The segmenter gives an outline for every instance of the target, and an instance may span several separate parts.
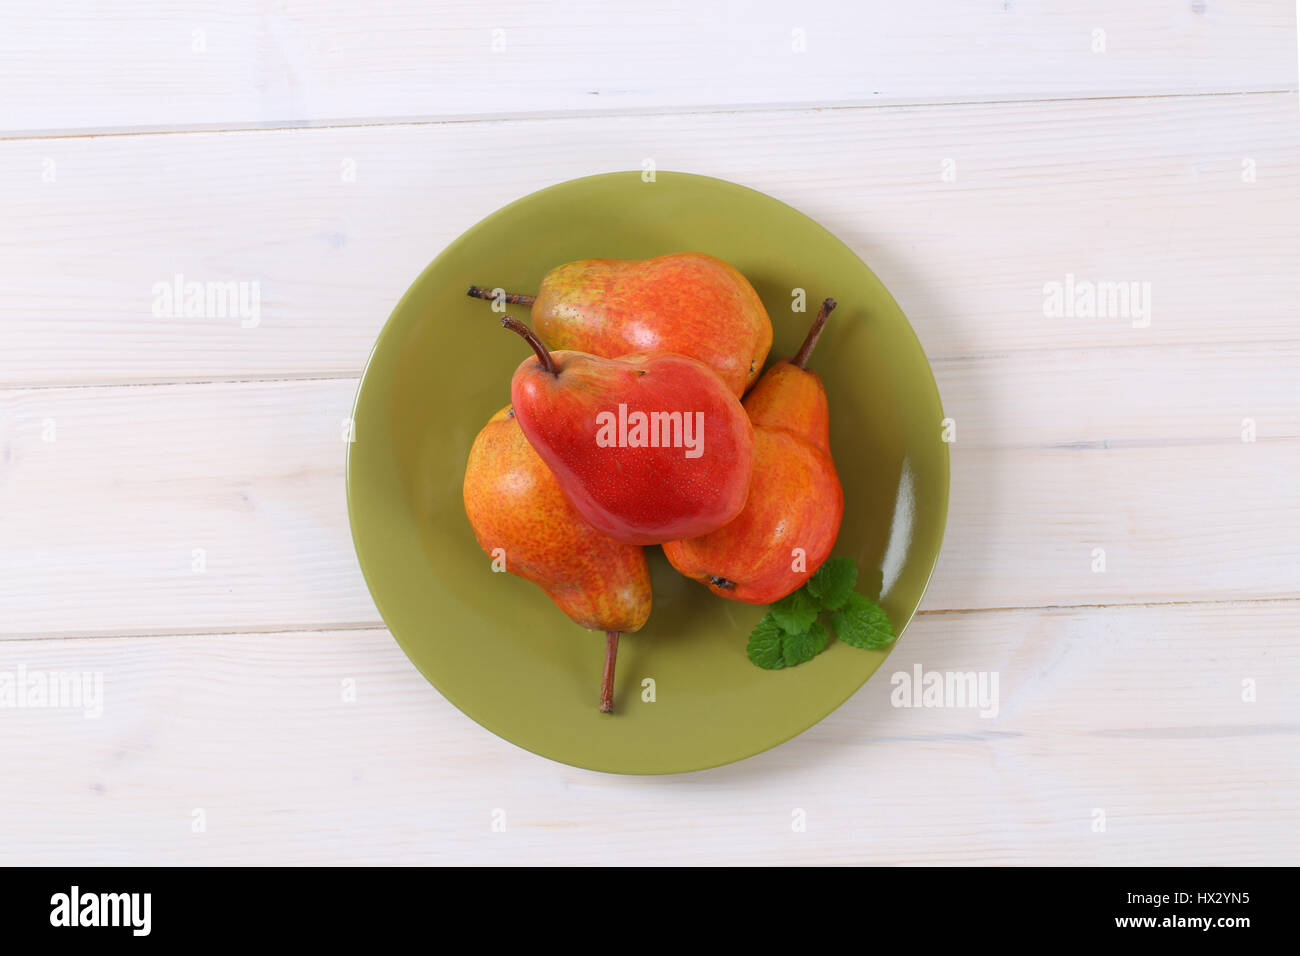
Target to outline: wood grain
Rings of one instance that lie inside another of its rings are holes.
[[[0,838],[0,863],[518,863],[1291,864],[1300,848],[1298,519],[1300,302],[1300,154],[1294,8],[1276,0],[1142,4],[1105,0],[1074,10],[1037,0],[896,4],[415,2],[42,3],[11,0],[0,13],[0,680],[19,669],[102,674],[103,713],[0,705]],[[925,604],[887,665],[847,704],[796,740],[740,764],[679,778],[621,778],[565,768],[519,750],[470,722],[426,683],[384,630],[355,563],[344,507],[342,430],[369,347],[400,294],[441,248],[489,212],[533,190],[588,173],[641,169],[645,161],[741,182],[797,206],[851,245],[897,297],[930,357],[956,435],[948,537]],[[260,322],[156,318],[151,288],[179,273],[201,281],[259,281]],[[999,713],[890,706],[891,675],[923,669],[998,674]],[[1049,316],[1045,287],[1065,280],[1150,282],[1151,318]]]
[[[10,0],[0,18],[0,55],[9,73],[0,91],[0,129],[22,135],[94,131],[374,122],[398,120],[809,106],[1286,90],[1295,87],[1294,14],[1289,5],[1271,0],[1240,0],[1231,4],[1142,4],[1105,0],[1078,9],[1036,0],[981,4],[946,0],[900,5],[776,2],[607,3],[594,0],[540,5],[515,0],[483,4],[402,0],[381,4],[196,0],[181,7],[143,0],[103,5]]]
[[[0,863],[46,863],[837,863],[1276,864],[1290,861],[1300,847],[1300,770],[1293,688],[1300,679],[1300,655],[1292,639],[1300,604],[1017,611],[923,615],[872,681],[821,724],[785,745],[742,763],[684,777],[624,778],[566,768],[514,748],[463,717],[422,679],[385,632],[364,631],[0,643],[0,670],[101,672],[105,684],[102,717],[92,720],[71,709],[0,709],[0,755],[26,772],[0,776]],[[924,670],[997,672],[999,713],[984,719],[976,709],[894,708],[891,674]],[[791,831],[796,807],[807,814],[807,832]],[[195,809],[203,809],[206,832],[192,832]],[[490,829],[497,808],[505,812],[505,832]],[[1255,680],[1255,702],[1242,701],[1246,679]],[[343,681],[354,681],[355,702],[343,702]],[[1092,831],[1096,809],[1105,811],[1105,832]],[[672,706],[667,688],[653,706]]]
[[[9,390],[0,394],[3,507],[0,514],[0,634],[8,636],[165,633],[379,624],[356,563],[345,512],[343,420],[349,415],[356,381],[334,380]],[[1300,523],[1300,503],[1289,493],[1300,459],[1295,403],[1287,403],[1297,367],[1295,354],[1241,348],[1232,371],[1208,371],[1224,358],[1200,349],[1166,357],[1166,374],[1156,377],[1157,362],[1121,353],[1118,368],[1088,352],[1067,351],[1042,358],[1041,374],[1072,385],[1042,403],[998,404],[985,396],[1026,375],[1021,356],[961,362],[960,374],[940,375],[948,412],[957,422],[948,533],[925,608],[944,609],[1219,599],[1275,599],[1300,593],[1293,529]],[[1241,441],[1242,410],[1258,416],[1257,441]],[[1093,572],[1096,547],[1105,550],[1105,573]],[[1158,396],[1159,412],[1148,416],[1142,396]]]
[[[1300,275],[1293,267],[1294,220],[1300,212],[1300,133],[1293,96],[1264,96],[576,120],[0,142],[0,246],[5,256],[6,347],[0,354],[0,382],[11,384],[104,383],[356,374],[397,298],[440,249],[485,214],[534,189],[591,172],[640,168],[641,159],[739,181],[790,202],[827,226],[864,257],[896,296],[933,360],[1038,348],[1095,348],[1297,340],[1297,326],[1285,303],[1300,300]],[[179,274],[198,281],[259,282],[260,324],[244,329],[238,319],[157,318],[152,312],[154,286]],[[1069,275],[1091,282],[1109,280],[1151,283],[1151,324],[1136,329],[1132,317],[1047,318],[1044,287]],[[957,181],[941,181],[944,158],[955,158]],[[41,182],[46,158],[54,163],[56,182]],[[1244,158],[1253,161],[1255,182],[1242,182]],[[344,161],[353,163],[356,182],[342,182]]]

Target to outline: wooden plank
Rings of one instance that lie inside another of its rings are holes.
[[[570,769],[517,749],[462,716],[423,680],[384,631],[0,642],[0,672],[71,671],[103,675],[102,717],[89,719],[76,709],[0,708],[0,755],[26,772],[0,776],[0,864],[286,863],[870,863],[1282,864],[1300,851],[1300,766],[1292,689],[1300,677],[1300,655],[1293,640],[1300,603],[929,614],[921,616],[882,670],[855,697],[815,728],[773,751],[729,767],[677,778],[623,778]],[[925,671],[997,673],[999,713],[984,719],[977,709],[893,707],[894,676],[919,666]],[[806,812],[807,832],[792,832],[793,810]],[[344,680],[355,681],[356,701],[343,701]],[[490,828],[497,809],[505,811],[505,832]],[[1243,701],[1244,680],[1255,681],[1254,702]],[[193,832],[194,810],[203,810],[205,832]],[[1105,811],[1105,832],[1092,830],[1097,809]]]
[[[1017,351],[980,358],[941,359],[932,364],[947,416],[954,418],[957,455],[968,449],[1053,447],[1119,449],[1133,444],[1216,443],[1229,455],[1233,444],[1254,438],[1259,441],[1300,438],[1300,406],[1295,399],[1300,382],[1300,348],[1295,345],[1220,345]]]
[[[1189,446],[1165,445],[1114,448],[1093,453],[1073,449],[954,452],[949,527],[925,608],[973,608],[1203,600],[1208,593],[1219,599],[1280,598],[1300,594],[1300,571],[1293,534],[1278,529],[1279,523],[1294,529],[1300,505],[1286,493],[1300,458],[1295,442],[1248,444],[1239,441]]]
[[[1077,9],[1027,0],[997,4],[939,0],[916,4],[786,4],[779,1],[645,4],[586,1],[539,6],[519,0],[481,4],[400,0],[376,8],[341,2],[264,4],[250,0],[200,0],[180,8],[149,0],[101,5],[84,0],[56,5],[20,0],[7,4],[0,25],[0,55],[8,69],[0,92],[0,129],[14,133],[162,129],[593,113],[733,109],[790,105],[840,106],[954,100],[977,101],[1294,89],[1296,79],[1293,11],[1275,0],[1168,6],[1105,0]]]
[[[356,381],[340,380],[11,390],[0,394],[0,636],[140,634],[377,624],[379,620],[356,565],[344,505],[342,422],[350,412]],[[981,360],[947,383],[947,409],[958,421],[947,540],[925,606],[934,609],[1288,597],[1300,592],[1293,531],[1300,521],[1300,505],[1290,493],[1300,461],[1295,414],[1282,397],[1294,378],[1294,366],[1242,349],[1221,356],[1221,376],[1201,379],[1172,362],[1166,376],[1134,378],[1165,410],[1148,418],[1116,395],[1096,404],[1115,380],[1114,369],[1084,351],[1052,356],[1044,365],[1076,398],[1037,401],[1042,387],[1002,372],[1020,361]],[[1231,384],[1243,381],[1242,406],[1259,415],[1257,442],[1242,442]],[[999,382],[1021,394],[1021,401],[988,402],[989,389]],[[1105,573],[1093,572],[1096,547],[1105,551]]]
[[[342,421],[350,414],[355,381],[106,389],[38,390],[7,394],[4,399],[4,508],[0,511],[1,633],[174,631],[181,621],[205,629],[296,626],[305,612],[313,625],[379,620],[357,567],[346,518]],[[42,579],[52,587],[36,595],[30,587]]]
[[[1044,2],[881,4],[529,4],[224,2],[12,3],[0,15],[0,509],[0,757],[24,773],[0,775],[0,863],[790,863],[1287,864],[1300,849],[1300,776],[1294,694],[1300,667],[1295,480],[1300,460],[1297,216],[1300,189],[1293,9],[1275,0],[1160,5],[1101,0],[1078,12]],[[687,778],[627,779],[571,770],[520,751],[473,724],[426,684],[381,626],[354,560],[344,507],[342,428],[365,356],[391,306],[428,259],[484,214],[538,187],[591,172],[640,168],[643,159],[744,182],[798,206],[842,237],[880,273],[916,326],[957,429],[948,540],[924,608],[881,673],[818,727],[761,757]],[[202,280],[261,282],[262,311],[256,324],[154,318],[151,287],[180,273]],[[914,670],[997,675],[997,711],[893,707],[891,678]],[[1151,283],[1152,319],[1048,315],[1045,287],[1066,280]],[[9,705],[5,681],[18,670],[102,675],[102,711]],[[791,832],[794,809],[807,811],[808,832]]]
[[[1300,330],[1286,304],[1300,300],[1294,223],[1300,201],[1300,131],[1293,96],[1261,96],[573,120],[0,142],[0,248],[4,255],[5,348],[0,351],[0,384],[106,383],[357,374],[391,308],[418,272],[453,238],[496,207],[549,184],[600,170],[640,168],[641,159],[737,180],[792,203],[834,231],[870,263],[899,300],[933,360],[1045,348],[1105,348],[1174,344],[1298,341]],[[193,280],[258,282],[261,302],[257,320],[155,318],[152,288],[179,273]],[[1071,277],[1090,282],[1109,280],[1150,283],[1151,319],[1048,317],[1044,287]],[[945,157],[956,161],[956,182],[940,179]],[[1252,160],[1255,182],[1242,182],[1244,160]]]

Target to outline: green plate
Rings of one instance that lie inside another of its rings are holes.
[[[397,641],[426,678],[459,709],[492,732],[539,755],[580,767],[616,773],[674,773],[714,767],[764,751],[809,728],[850,697],[878,668],[888,652],[860,650],[837,642],[808,663],[784,671],[760,671],[745,657],[748,634],[765,609],[719,599],[671,569],[658,547],[649,549],[655,605],[647,626],[620,642],[614,716],[597,712],[604,637],[574,626],[533,583],[491,571],[463,512],[461,481],[470,444],[489,416],[509,402],[510,375],[528,352],[517,337],[501,329],[489,304],[464,295],[470,283],[530,293],[554,265],[589,257],[640,258],[681,251],[705,251],[733,264],[754,283],[775,325],[772,358],[793,355],[821,299],[830,294],[840,302],[810,364],[824,377],[830,398],[832,447],[847,503],[835,554],[855,557],[866,581],[881,571],[883,604],[900,634],[918,606],[939,553],[947,509],[950,457],[941,436],[943,413],[931,370],[912,329],[886,288],[849,248],[805,215],[761,193],[718,179],[668,171],[645,183],[637,171],[580,178],[533,193],[488,216],[445,249],[407,290],[378,338],[359,387],[347,465],[348,513],[358,558],[374,600]],[[791,310],[795,288],[807,289],[807,312]]]

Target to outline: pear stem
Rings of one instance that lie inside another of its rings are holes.
[[[503,298],[506,303],[530,307],[536,302],[536,297],[531,295],[516,293],[504,293]],[[497,297],[494,290],[471,285],[466,294],[471,297],[488,300],[495,300]]]
[[[798,352],[791,361],[793,365],[801,369],[805,369],[830,314],[837,307],[837,302],[829,297],[824,300],[814,321],[805,339]]]
[[[606,631],[606,650],[601,690],[600,705],[600,713],[613,713],[614,678],[617,653],[620,631]]]
[[[502,326],[521,335],[533,349],[539,362],[546,371],[552,374],[558,374],[558,370],[551,355],[545,345],[532,329],[518,319],[507,314],[502,316],[501,322]]]

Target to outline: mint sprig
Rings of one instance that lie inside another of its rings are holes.
[[[820,604],[823,610],[840,610],[853,592],[858,578],[858,570],[852,558],[828,558],[806,584],[807,593]]]
[[[789,633],[800,633],[806,631],[816,619],[822,609],[822,604],[804,587],[802,587],[771,606],[769,614],[780,628]]]
[[[766,669],[778,669],[803,663],[822,651],[828,643],[829,635],[822,625],[813,620],[804,631],[793,633],[783,629],[769,611],[752,631],[747,648],[747,656],[756,666]]]
[[[747,649],[747,656],[756,666],[766,669],[780,669],[786,665],[782,649],[782,638],[785,632],[775,621],[770,612],[760,620],[751,633]]]
[[[867,649],[885,647],[896,639],[891,623],[883,609],[862,595],[854,593],[850,596],[845,606],[832,613],[832,624],[839,639],[852,646]]]
[[[823,651],[829,643],[830,635],[818,619],[823,612],[828,612],[836,636],[851,647],[876,649],[890,645],[897,638],[887,614],[875,601],[854,590],[858,580],[858,570],[852,558],[828,559],[803,586],[773,605],[752,631],[747,648],[747,656],[758,667],[775,670],[804,663]],[[878,572],[869,575],[867,583],[879,594],[880,576]]]
[[[782,644],[783,655],[787,666],[794,666],[811,659],[825,649],[830,636],[822,625],[814,621],[807,630],[798,634],[784,634]]]

